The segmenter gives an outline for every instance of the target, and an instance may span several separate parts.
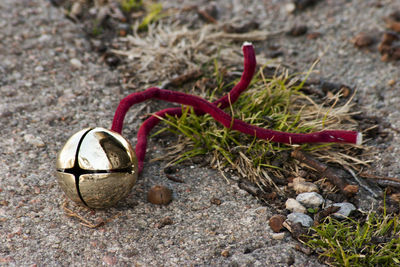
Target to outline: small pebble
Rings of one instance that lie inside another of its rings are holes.
[[[332,205],[340,208],[337,212],[333,213],[333,216],[339,219],[343,219],[349,216],[352,211],[356,210],[356,208],[353,204],[346,202],[342,202],[344,203],[336,203]]]
[[[397,82],[393,79],[392,79],[388,81],[388,85],[390,86],[394,86],[396,83]]]
[[[39,136],[35,136],[31,134],[25,134],[24,137],[24,139],[27,143],[37,147],[40,148],[45,146],[45,144],[41,139]]]
[[[221,201],[219,198],[214,197],[210,199],[210,203],[215,205],[219,205],[217,206],[221,205],[222,202]]]
[[[363,47],[367,47],[373,44],[374,42],[374,38],[372,35],[365,33],[359,33],[357,36],[356,35],[352,41],[356,47],[362,48]]]
[[[293,187],[297,194],[301,193],[312,192],[317,192],[319,191],[318,186],[313,183],[309,182],[302,182],[298,183],[294,183],[293,186]]]
[[[280,232],[282,233],[273,233],[272,235],[272,239],[277,240],[283,240],[285,236],[285,232]]]
[[[305,214],[301,213],[292,213],[287,216],[287,220],[291,222],[292,224],[299,223],[304,227],[311,227],[313,224],[313,219],[309,216]]]
[[[43,67],[39,65],[40,66],[36,66],[34,70],[36,71],[34,72],[43,72],[44,68]]]
[[[286,33],[291,36],[296,37],[303,35],[307,33],[308,27],[305,25],[299,24],[301,25],[295,25]]]
[[[82,14],[83,11],[82,4],[81,2],[74,2],[72,5],[70,13],[71,16],[78,17]]]
[[[280,232],[280,231],[283,227],[283,223],[286,219],[287,218],[283,215],[275,214],[277,215],[273,215],[269,220],[269,225],[272,230],[276,233]]]
[[[17,72],[13,72],[12,77],[13,78],[16,80],[22,79],[20,78],[22,77],[21,73]]]
[[[293,3],[287,3],[285,6],[285,8],[286,12],[291,13],[293,13],[295,11],[296,7],[297,6]]]
[[[294,178],[292,182],[292,186],[293,186],[298,183],[299,183],[307,181],[305,179],[300,177],[295,177],[297,178]]]
[[[306,212],[306,208],[302,205],[296,200],[292,198],[288,198],[290,199],[287,199],[286,204],[285,202],[286,209],[292,212],[299,213],[304,213]]]
[[[52,39],[51,35],[45,34],[44,34],[40,36],[38,40],[40,42],[44,43],[50,41]]]
[[[75,69],[79,69],[83,67],[83,65],[80,60],[76,58],[72,58],[70,61],[70,63]]]
[[[164,218],[163,218],[156,224],[156,228],[160,229],[164,227],[164,226],[171,225],[173,224],[173,220],[169,217],[168,216]]]
[[[323,197],[319,194],[315,192],[310,192],[308,193],[303,193],[299,194],[296,198],[296,200],[306,207],[315,208],[316,208],[322,205],[324,201]]]
[[[118,262],[117,261],[116,257],[108,255],[107,255],[103,257],[103,262],[107,265],[113,266],[114,265]]]
[[[268,211],[269,210],[265,207],[260,207],[254,210],[255,213],[260,215],[262,214],[266,214]]]
[[[225,257],[225,258],[229,257],[230,253],[229,254],[229,250],[224,250],[221,252],[221,256]]]

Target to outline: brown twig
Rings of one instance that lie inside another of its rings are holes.
[[[239,188],[248,192],[248,193],[262,201],[269,202],[277,198],[277,194],[275,192],[269,193],[263,192],[263,190],[262,190],[255,185],[250,182],[245,180],[241,180],[240,182],[239,180],[238,186]]]
[[[358,186],[349,184],[341,177],[344,175],[339,173],[340,171],[334,168],[330,167],[314,158],[306,154],[299,150],[296,150],[291,153],[291,156],[301,162],[314,169],[321,174],[321,176],[325,177],[341,191],[345,196],[350,197],[354,196],[358,191]]]
[[[283,222],[283,226],[291,233],[292,237],[300,241],[305,242],[307,238],[305,235],[307,234],[307,232],[306,228],[302,226],[300,222],[294,223],[291,222],[287,220]]]
[[[218,22],[218,21],[204,10],[198,9],[197,12],[203,19],[210,23],[217,24]]]
[[[382,186],[388,187],[389,186],[395,188],[400,188],[400,183],[398,182],[391,181],[387,180],[375,180],[376,183]]]
[[[312,254],[313,252],[311,248],[300,244],[296,244],[294,248],[296,249],[294,250],[296,250],[303,253],[308,256]]]
[[[166,174],[167,179],[168,179],[174,182],[180,183],[184,183],[186,182],[172,175],[168,174]]]
[[[337,206],[330,206],[320,211],[316,214],[315,213],[314,220],[314,226],[318,225],[324,219],[332,214],[336,212],[341,208]]]
[[[386,180],[400,183],[400,179],[398,178],[393,177],[379,176],[370,174],[365,172],[362,172],[358,175],[364,178],[373,179]]]
[[[380,176],[369,174],[365,172],[363,172],[358,175],[364,178],[371,179],[375,181],[377,183],[384,186],[390,186],[400,188],[400,180],[399,178],[391,177]]]

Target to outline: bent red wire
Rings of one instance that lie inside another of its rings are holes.
[[[254,48],[252,44],[248,42],[245,42],[242,47],[244,59],[244,69],[240,80],[232,89],[228,94],[213,102],[214,104],[223,109],[232,104],[237,100],[242,92],[246,90],[251,81],[256,69],[256,60]],[[137,143],[135,148],[135,152],[139,162],[139,169],[141,170],[145,156],[147,144],[147,137],[153,128],[160,122],[160,118],[164,118],[168,115],[178,117],[182,115],[182,109],[180,108],[169,108],[159,111],[152,115],[142,123],[137,134]],[[118,123],[115,118],[111,129],[121,134],[123,125],[123,119]],[[195,109],[196,115],[202,115],[206,113],[201,110]]]
[[[239,131],[243,133],[274,142],[291,144],[312,143],[347,143],[360,144],[362,139],[361,134],[355,131],[333,130],[328,130],[306,134],[302,133],[291,133],[283,132],[262,128],[248,124],[240,120],[231,118],[229,115],[215,105],[202,98],[180,92],[161,89],[154,87],[141,92],[133,93],[122,99],[115,113],[112,130],[118,129],[118,126],[122,126],[124,118],[127,112],[132,105],[154,98],[170,102],[193,106],[194,108],[211,115],[216,120],[228,128]],[[139,165],[139,172],[143,167],[143,160],[138,157]]]

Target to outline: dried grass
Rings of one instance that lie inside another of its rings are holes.
[[[175,75],[190,70],[196,69],[209,61],[217,55],[224,59],[224,64],[240,64],[242,57],[238,48],[243,41],[257,41],[264,40],[270,36],[279,33],[271,33],[264,31],[256,31],[240,34],[232,34],[223,32],[220,25],[206,25],[202,28],[193,30],[185,26],[180,26],[177,24],[171,24],[166,21],[161,21],[156,24],[149,25],[148,32],[144,35],[138,32],[138,25],[135,25],[135,32],[120,40],[125,43],[124,49],[115,49],[110,51],[116,54],[127,57],[129,61],[133,62],[135,75],[134,82],[138,83],[153,84],[159,84],[171,78]],[[258,62],[266,62],[265,58],[257,57]],[[231,45],[232,42],[237,42],[237,45]]]

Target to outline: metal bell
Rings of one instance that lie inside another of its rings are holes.
[[[58,181],[60,186],[69,198],[76,202],[87,206],[91,208],[104,208],[112,206],[117,202],[128,195],[136,181],[138,174],[137,159],[133,149],[129,142],[118,133],[99,127],[94,128],[88,128],[80,131],[72,135],[58,154],[56,164]]]

